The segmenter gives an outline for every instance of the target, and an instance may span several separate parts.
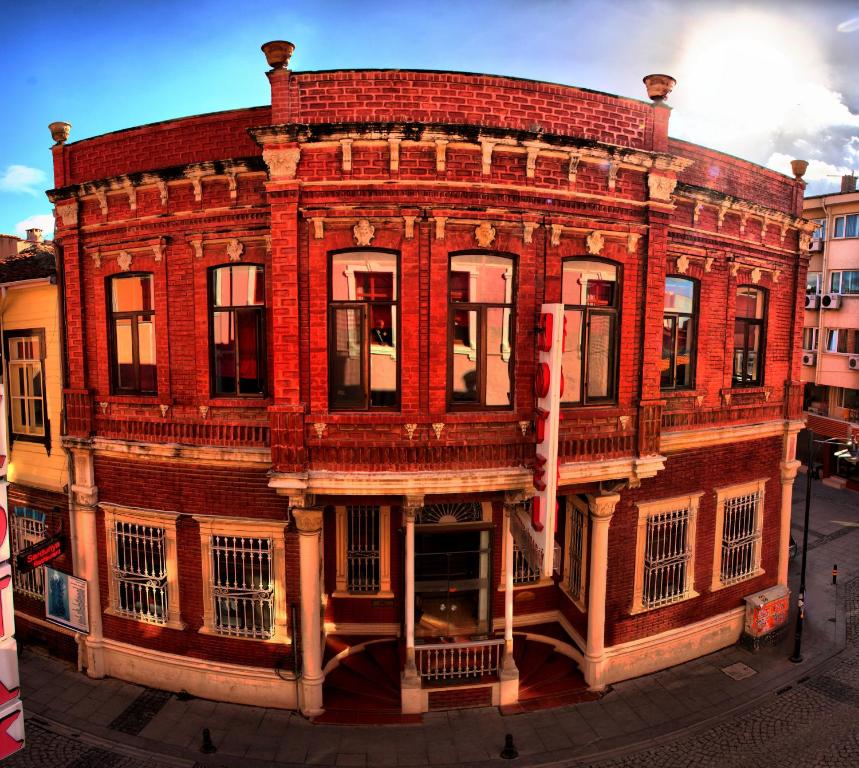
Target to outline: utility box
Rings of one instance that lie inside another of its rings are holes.
[[[744,631],[740,643],[745,647],[755,650],[765,645],[773,645],[782,639],[787,631],[790,592],[786,585],[777,585],[744,598],[746,606]]]

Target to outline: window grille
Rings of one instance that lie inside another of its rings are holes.
[[[721,558],[721,582],[725,585],[734,584],[751,576],[756,568],[755,555],[760,533],[757,529],[758,506],[760,502],[760,491],[726,499],[724,507],[724,513]]]
[[[214,628],[217,633],[230,636],[268,639],[273,636],[274,588],[271,570],[272,539],[214,535],[211,541],[213,592],[215,613]]]
[[[161,624],[166,623],[168,616],[167,604],[168,600],[164,529],[130,522],[116,521],[114,532],[115,559],[113,569],[115,592],[115,611],[134,619]]]
[[[347,554],[347,582],[349,591],[357,593],[374,593],[380,591],[380,507],[362,505],[358,506],[346,506],[348,527]]]
[[[688,546],[688,535],[690,512],[688,508],[653,514],[647,521],[642,604],[646,608],[655,608],[681,600],[687,595],[687,571],[690,564],[691,552]]]
[[[570,536],[569,572],[567,576],[567,581],[570,592],[577,600],[582,598],[582,575],[585,522],[585,512],[571,502],[570,507],[571,511],[570,520],[571,527]]]
[[[10,521],[11,525],[10,531],[11,535],[10,544],[14,562],[16,555],[24,549],[45,539],[46,525],[44,513],[29,508],[15,507]],[[38,600],[44,600],[44,567],[39,567],[25,573],[19,573],[17,568],[13,568],[13,587],[15,591]]]

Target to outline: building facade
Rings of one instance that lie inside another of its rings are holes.
[[[5,236],[5,252],[0,260],[0,329],[2,333],[3,375],[7,391],[4,406],[9,448],[7,465],[9,534],[12,558],[29,546],[55,534],[69,540],[68,457],[62,445],[63,369],[61,314],[55,251],[52,243],[43,241],[41,229],[30,229],[25,240]],[[54,652],[67,658],[77,658],[77,648],[74,633],[45,621],[45,576],[43,566],[26,573],[13,571],[16,618],[16,636],[25,643],[32,639],[42,642]],[[63,554],[50,565],[69,571],[73,568],[67,544]]]
[[[844,442],[854,436],[859,440],[859,195],[854,175],[843,176],[840,192],[805,198],[804,214],[818,224],[812,235],[804,312],[801,378],[805,385],[804,407],[809,411],[808,426],[821,438],[836,438]],[[831,476],[834,482],[859,490],[859,461],[841,446],[833,444],[820,449],[818,459],[824,476]]]
[[[71,143],[58,130],[54,152],[57,235],[64,273],[69,380],[64,393],[68,448],[74,460],[72,511],[76,573],[89,581],[90,634],[81,641],[81,663],[92,676],[110,675],[218,699],[295,708],[315,717],[350,720],[482,703],[517,710],[592,695],[611,683],[686,660],[737,641],[744,626],[744,596],[785,583],[796,431],[801,410],[800,334],[808,223],[800,218],[803,182],[669,137],[667,106],[541,82],[459,73],[388,71],[291,72],[289,43],[267,44],[271,105],[159,123]]]

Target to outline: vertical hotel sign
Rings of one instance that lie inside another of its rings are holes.
[[[557,515],[558,462],[558,446],[560,403],[563,390],[562,361],[564,326],[564,304],[544,304],[541,309],[540,326],[537,338],[538,348],[538,359],[535,380],[535,393],[537,397],[536,426],[536,456],[533,483],[537,493],[532,502],[531,528],[533,538],[543,552],[543,577],[550,577],[553,571],[554,539]]]
[[[20,696],[17,644],[15,638],[12,576],[6,479],[7,461],[6,418],[0,413],[0,447],[2,462],[0,466],[0,625],[0,700],[0,760],[22,749],[24,745],[24,731],[23,708]],[[0,383],[0,404],[4,393]]]

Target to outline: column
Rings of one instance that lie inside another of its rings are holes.
[[[98,500],[97,489],[95,485],[93,455],[89,448],[72,448],[73,466],[72,488],[73,496],[70,511],[70,532],[74,575],[87,581],[89,634],[77,636],[79,651],[79,666],[86,667],[87,675],[94,678],[103,678],[107,673],[105,662],[99,581],[97,525],[96,507]]]
[[[782,488],[779,542],[778,585],[787,586],[788,582],[789,546],[792,510],[792,495],[793,485],[800,465],[799,461],[791,459],[780,462],[781,472],[781,484]]]
[[[414,545],[414,534],[415,518],[424,501],[422,496],[406,497],[403,506],[403,513],[405,529],[405,594],[404,599],[405,621],[406,661],[401,680],[401,706],[403,714],[416,714],[424,710],[420,679],[415,662],[415,644],[414,627],[415,607],[414,584],[415,580]]]
[[[591,690],[600,690],[604,689],[605,612],[608,554],[608,538],[610,522],[620,497],[618,493],[590,497],[589,505],[591,534],[591,549],[589,563],[589,584],[587,614],[587,635],[583,675]]]
[[[324,710],[322,688],[324,677],[322,669],[321,614],[320,556],[320,535],[322,527],[322,509],[294,507],[292,513],[300,536],[299,545],[301,608],[302,675],[300,682],[300,706],[303,714],[310,717],[321,714]]]
[[[519,684],[519,673],[513,655],[513,606],[514,588],[513,584],[514,566],[514,542],[512,529],[514,516],[519,502],[506,500],[504,506],[504,569],[505,595],[504,636],[505,644],[501,669],[499,673],[500,685],[500,702],[502,706],[518,702]]]

